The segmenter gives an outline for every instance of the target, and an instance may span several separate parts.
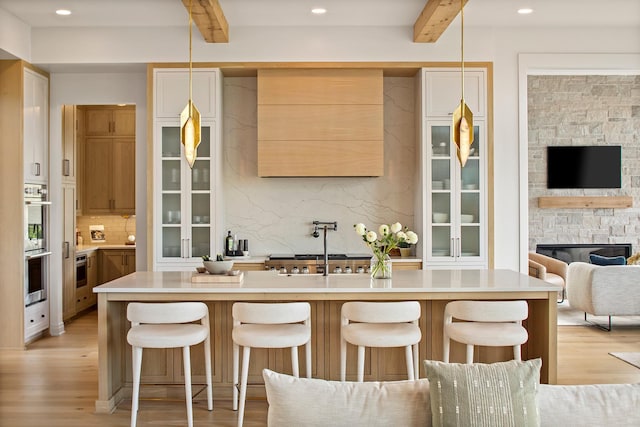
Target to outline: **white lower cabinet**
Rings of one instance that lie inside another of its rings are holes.
[[[36,338],[45,330],[49,327],[49,301],[45,300],[25,307],[25,342],[29,342]]]

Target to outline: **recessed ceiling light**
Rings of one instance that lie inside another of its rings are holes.
[[[313,13],[319,15],[324,14],[328,11],[324,8],[314,8],[310,11]]]
[[[55,10],[57,15],[66,16],[71,15],[71,11],[69,10],[64,9]]]
[[[533,9],[529,8],[520,8],[522,9],[518,9],[517,13],[522,14],[531,14],[533,11]]]

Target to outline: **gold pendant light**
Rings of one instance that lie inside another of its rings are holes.
[[[453,113],[452,134],[452,140],[456,143],[457,149],[457,155],[462,167],[465,165],[470,152],[470,148],[474,140],[473,114],[465,102],[464,97],[464,23],[463,0],[460,1],[461,25],[461,77],[462,95],[460,104]]]
[[[185,157],[191,169],[197,157],[197,148],[201,140],[201,127],[200,114],[193,102],[192,97],[192,0],[189,2],[189,96],[188,103],[181,113],[180,119],[181,127],[181,141],[184,146]]]

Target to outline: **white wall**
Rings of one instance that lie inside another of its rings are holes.
[[[20,58],[29,62],[31,55],[31,27],[4,9],[0,8],[0,59],[9,59]]]
[[[526,257],[526,224],[521,224],[520,217],[527,218],[526,206],[520,206],[521,194],[526,188],[526,171],[519,165],[520,153],[526,150],[526,142],[520,141],[518,120],[519,100],[527,94],[520,91],[518,80],[518,55],[524,53],[554,53],[559,66],[569,66],[564,53],[630,53],[640,56],[640,28],[512,28],[467,28],[465,51],[467,61],[494,61],[494,192],[495,228],[495,267],[519,269]],[[410,27],[303,28],[261,27],[257,28],[232,28],[231,43],[206,45],[199,37],[194,38],[193,61],[453,61],[459,58],[459,40],[457,31],[447,31],[436,44],[413,44]],[[133,63],[175,61],[187,61],[187,29],[177,28],[147,28],[136,30],[93,28],[50,28],[33,30],[32,61],[37,64]],[[595,62],[604,69],[612,68],[604,54]],[[137,226],[140,231],[145,229],[139,216]],[[52,90],[59,91],[58,82],[52,82]],[[145,90],[142,82],[137,90]]]
[[[53,248],[62,248],[62,198],[61,187],[62,165],[62,105],[69,104],[85,105],[126,103],[136,105],[136,212],[140,212],[136,216],[136,270],[146,270],[147,243],[146,226],[146,139],[147,132],[146,73],[142,73],[51,73],[50,78],[50,172],[51,201],[54,201],[51,218],[51,239]],[[51,325],[57,325],[58,329],[62,330],[62,260],[60,251],[53,251],[51,266],[52,288],[50,292],[59,293],[60,307],[51,307]]]

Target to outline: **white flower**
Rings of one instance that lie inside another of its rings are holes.
[[[416,244],[418,241],[418,237],[416,233],[412,231],[407,231],[406,236],[407,242],[411,244]]]
[[[398,231],[396,234],[396,238],[400,241],[407,241],[407,234],[406,234],[402,231]]]
[[[369,242],[374,242],[377,238],[377,234],[373,231],[368,231],[366,234],[366,240]]]
[[[385,224],[381,224],[379,228],[379,234],[384,237],[385,235],[386,237],[389,233],[389,226]]]
[[[363,236],[366,232],[366,227],[363,223],[359,223],[354,226],[355,228],[356,233],[361,236]]]
[[[393,233],[398,233],[401,229],[402,231],[402,226],[399,222],[395,222],[397,223],[392,224],[390,228],[390,231]]]

